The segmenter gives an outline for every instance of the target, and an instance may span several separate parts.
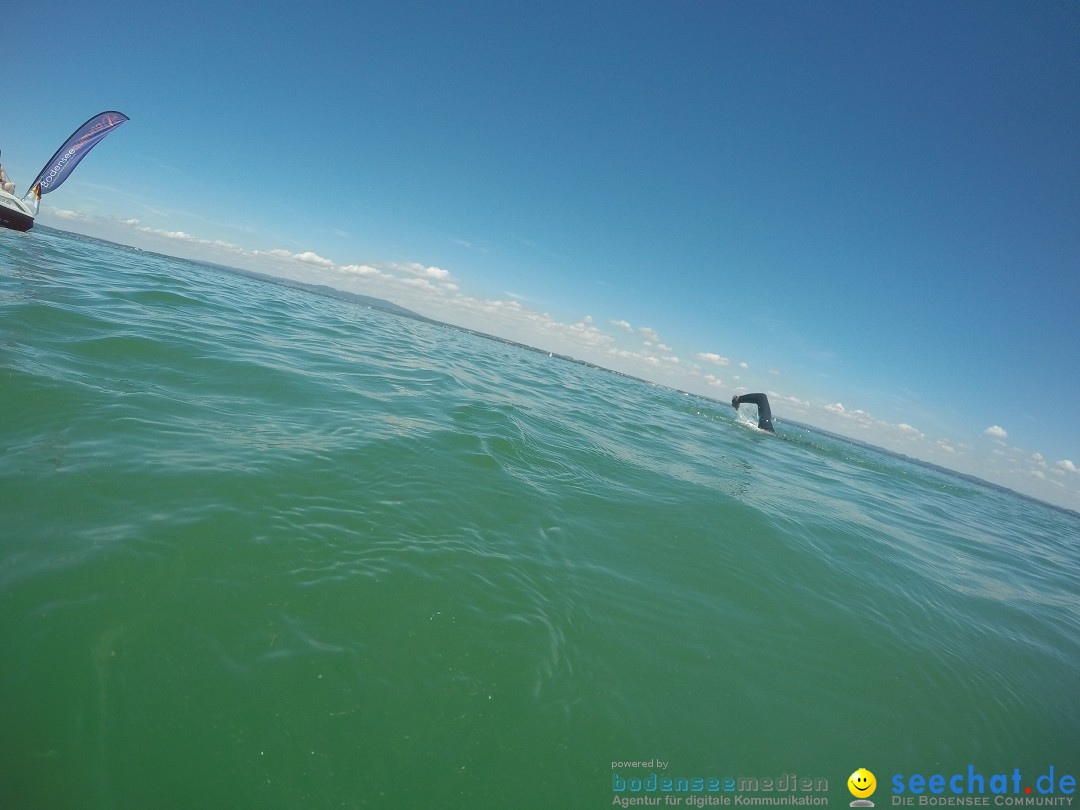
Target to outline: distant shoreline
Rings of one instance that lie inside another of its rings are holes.
[[[450,329],[573,363],[694,398],[721,407],[728,407],[728,403],[700,394],[672,387],[566,355],[553,352],[476,330],[427,317],[387,300],[344,291],[327,285],[320,285],[202,260],[169,255],[75,232],[39,225],[36,230],[64,235],[106,244],[128,251],[158,256],[170,260],[176,260],[309,293],[320,297],[344,301],[391,314]],[[952,477],[1045,506],[1080,520],[1080,511],[1057,505],[981,478],[814,426],[781,417],[777,421],[790,424],[855,446],[873,450]]]

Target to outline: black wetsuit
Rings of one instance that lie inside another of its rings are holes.
[[[767,396],[763,393],[750,393],[733,397],[732,404],[737,410],[739,405],[745,402],[752,403],[757,406],[759,419],[758,424],[759,429],[765,430],[771,432],[775,432],[772,422],[771,410]]]

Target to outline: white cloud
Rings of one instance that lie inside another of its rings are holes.
[[[294,261],[326,269],[333,269],[337,267],[334,262],[310,251],[296,253],[282,249],[274,249],[267,251],[252,251],[247,255],[256,256],[267,256],[288,261]],[[181,237],[191,239],[185,234],[181,234]]]
[[[610,322],[611,324],[627,331],[632,331],[632,327],[630,323],[624,320],[611,320]]]
[[[728,366],[730,362],[729,358],[713,353],[700,352],[695,356],[701,360],[719,366]]]
[[[89,220],[89,217],[80,212],[63,209],[51,208],[53,209],[49,209],[49,213],[61,219],[74,220]]]
[[[924,438],[924,434],[920,431],[907,423],[899,423],[896,427],[900,432],[912,438],[916,438],[920,439]]]
[[[294,255],[294,259],[301,262],[327,268],[331,268],[335,266],[332,261],[310,251],[306,251]]]
[[[659,334],[653,329],[649,327],[639,327],[637,331],[644,337],[646,341],[659,341]]]
[[[143,235],[212,248],[236,255],[256,255],[258,251],[247,252],[237,245],[220,240],[207,240],[196,237],[183,231],[158,228],[142,225],[138,218],[114,219],[109,218],[104,221],[110,221]],[[78,213],[74,218],[90,220],[91,218]],[[97,218],[99,222],[104,220]]]
[[[996,439],[1005,439],[1008,435],[1004,429],[997,425],[992,425],[985,430],[984,434]]]
[[[810,407],[810,401],[800,399],[794,396],[781,394],[769,391],[769,396],[775,401],[805,409]]]
[[[449,281],[452,277],[450,272],[442,268],[434,266],[428,266],[418,263],[391,263],[387,265],[390,269],[422,278],[438,281]]]
[[[1080,471],[1073,461],[1066,459],[1057,461],[1055,466],[1060,469],[1072,473],[1076,473]]]
[[[141,232],[150,235],[158,236],[170,239],[194,242],[200,242],[197,238],[182,231],[172,231],[144,226],[140,226],[136,228]]]
[[[467,249],[486,254],[490,252],[489,249],[481,245],[466,239],[458,238],[451,238],[451,243]]]
[[[602,331],[593,324],[592,316],[587,316],[579,322],[566,326],[560,325],[574,338],[591,347],[605,347],[613,343],[613,338]]]
[[[749,364],[745,362],[741,362],[738,364],[740,368],[745,370],[749,369]]]
[[[876,420],[864,410],[847,408],[838,402],[822,406],[824,411],[842,419],[845,426],[851,428],[856,428],[863,432],[871,428],[886,429],[892,432],[897,431],[897,426]]]
[[[379,270],[368,265],[346,265],[338,268],[339,271],[345,274],[360,276],[377,276],[381,275]]]

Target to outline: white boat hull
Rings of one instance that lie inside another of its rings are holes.
[[[27,231],[33,228],[35,211],[26,203],[14,196],[0,189],[0,226],[21,231]]]

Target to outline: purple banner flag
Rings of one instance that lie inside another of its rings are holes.
[[[30,189],[39,197],[59,187],[67,178],[84,156],[103,138],[116,127],[128,120],[127,116],[118,112],[111,111],[98,114],[78,128],[48,162],[31,185]]]

